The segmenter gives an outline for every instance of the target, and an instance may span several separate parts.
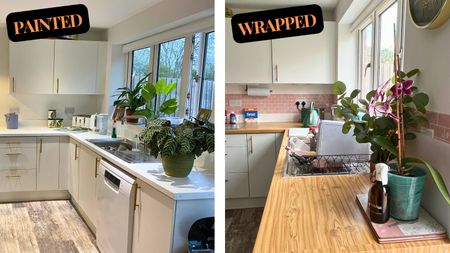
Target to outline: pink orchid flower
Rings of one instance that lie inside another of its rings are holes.
[[[385,84],[377,88],[374,95],[369,102],[368,106],[367,107],[367,111],[371,117],[376,116],[386,115],[391,118],[397,121],[399,120],[397,116],[392,112],[391,102],[395,99],[393,96],[387,96],[386,91],[390,81],[387,81]]]
[[[397,98],[401,95],[412,95],[413,93],[412,89],[411,89],[414,83],[413,80],[407,80],[401,83],[398,83],[391,88],[391,91],[395,97],[396,98]],[[397,89],[397,94],[396,92]]]

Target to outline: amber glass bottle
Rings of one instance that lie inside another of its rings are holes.
[[[384,223],[388,221],[389,217],[390,198],[389,189],[387,183],[388,176],[387,174],[389,169],[388,165],[382,163],[378,163],[375,167],[375,176],[376,180],[369,192],[368,201],[368,205],[370,213],[370,218],[372,222],[377,223]]]

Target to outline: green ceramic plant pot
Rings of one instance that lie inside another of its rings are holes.
[[[166,175],[174,177],[187,177],[191,171],[193,166],[194,160],[194,156],[191,154],[176,154],[172,156],[161,156],[162,160],[163,168],[165,172]]]
[[[388,184],[390,191],[391,196],[390,203],[390,215],[396,219],[405,221],[414,220],[418,218],[422,194],[425,181],[426,177],[426,172],[422,169],[415,166],[410,171],[413,176],[405,176],[397,175],[395,170],[388,173]],[[396,169],[396,165],[391,165],[392,168]]]

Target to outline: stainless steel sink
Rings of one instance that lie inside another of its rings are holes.
[[[155,158],[149,155],[149,154],[143,145],[139,143],[137,144],[134,142],[127,139],[90,139],[86,141],[88,141],[117,157],[122,160],[129,163],[159,163],[162,161],[158,158]]]

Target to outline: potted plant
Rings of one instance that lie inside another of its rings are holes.
[[[375,90],[371,91],[362,98],[358,99],[360,90],[354,90],[348,94],[344,83],[338,81],[332,86],[333,93],[338,95],[339,104],[335,113],[345,121],[342,129],[343,133],[349,133],[352,128],[357,142],[371,144],[371,164],[382,163],[390,164],[391,169],[388,175],[388,184],[390,188],[391,196],[390,213],[392,217],[402,220],[413,220],[418,217],[421,199],[426,173],[424,169],[428,169],[442,195],[450,206],[450,196],[443,180],[438,171],[425,161],[419,158],[405,157],[405,140],[414,140],[416,136],[413,131],[427,122],[425,114],[429,98],[425,93],[419,91],[412,80],[406,80],[417,74],[419,70],[415,69],[408,72],[396,71],[393,78],[385,83]]]
[[[150,119],[155,119],[165,114],[169,115],[177,111],[178,106],[178,102],[175,98],[171,99],[168,99],[168,95],[174,91],[177,86],[177,82],[168,83],[163,79],[158,80],[156,83],[146,82],[147,79],[150,73],[145,76],[132,88],[125,87],[117,89],[116,95],[117,97],[113,104],[115,106],[127,108],[126,115],[143,115]],[[137,123],[137,119],[129,118],[126,122],[133,123]],[[155,106],[155,99],[159,98],[160,106]]]
[[[214,124],[207,122],[202,125],[186,120],[181,124],[175,127],[171,126],[170,121],[163,119],[157,119],[149,122],[147,126],[142,131],[140,135],[143,142],[150,150],[150,154],[155,157],[161,155],[164,172],[169,176],[178,177],[184,177],[188,176],[192,169],[195,158],[199,156],[206,150],[210,153],[214,152]]]

